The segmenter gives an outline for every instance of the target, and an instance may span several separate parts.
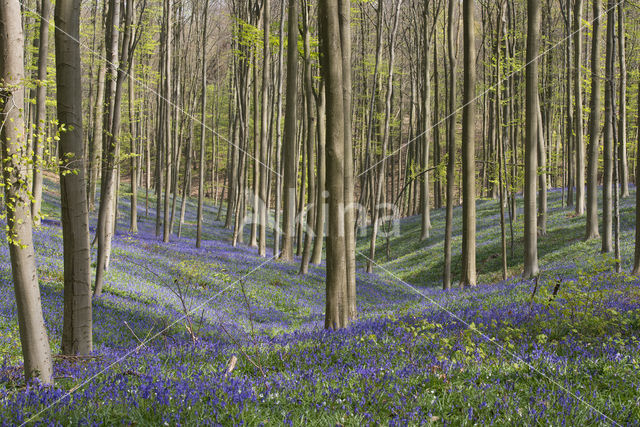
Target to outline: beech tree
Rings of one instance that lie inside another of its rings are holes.
[[[52,362],[49,341],[43,317],[33,243],[29,193],[26,187],[27,177],[27,136],[24,120],[24,51],[24,38],[22,24],[20,3],[16,0],[0,0],[0,101],[1,113],[0,140],[2,164],[2,172],[7,230],[6,236],[8,244],[16,302],[21,345],[24,362],[24,373],[27,380],[36,377],[45,384],[53,384]]]
[[[55,30],[57,105],[58,121],[66,127],[60,136],[59,146],[60,168],[61,218],[63,232],[64,262],[64,323],[62,341],[62,354],[88,355],[92,350],[92,312],[88,205],[85,182],[85,159],[83,135],[80,48],[78,43],[79,33],[80,0],[57,0],[55,7]]]
[[[525,176],[524,197],[525,201],[524,216],[524,270],[523,277],[528,278],[537,276],[539,272],[537,249],[537,215],[536,204],[537,160],[538,134],[540,130],[538,124],[538,60],[541,16],[539,0],[527,0],[527,23],[526,80],[526,126],[525,149]]]
[[[463,207],[462,254],[462,275],[461,286],[466,287],[472,287],[476,285],[476,207],[475,181],[476,179],[475,166],[475,93],[476,76],[475,67],[476,54],[475,41],[475,26],[474,11],[475,2],[471,0],[463,0],[464,63],[464,78],[462,139],[463,147],[462,151]]]

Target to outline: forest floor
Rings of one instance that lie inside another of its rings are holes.
[[[612,274],[613,259],[599,254],[600,240],[583,242],[584,217],[574,217],[572,208],[561,207],[561,191],[549,191],[548,234],[539,238],[541,272],[540,281],[522,281],[522,207],[514,224],[513,254],[509,258],[510,280],[501,281],[499,208],[495,200],[478,201],[477,263],[480,285],[474,290],[439,291],[442,268],[444,210],[432,210],[432,237],[420,243],[420,217],[401,220],[399,236],[379,240],[376,274],[357,273],[359,320],[343,331],[323,331],[324,293],[324,265],[311,266],[308,276],[298,275],[299,265],[259,257],[255,248],[230,246],[231,235],[216,218],[216,207],[205,205],[206,223],[203,246],[195,250],[195,202],[189,199],[183,236],[165,244],[155,237],[154,200],[149,201],[149,215],[145,215],[144,195],[139,196],[139,234],[127,233],[129,202],[123,198],[105,294],[94,301],[94,357],[83,359],[55,357],[56,387],[25,386],[21,376],[19,338],[7,245],[0,246],[0,426],[27,423],[160,425],[193,424],[306,425],[417,424],[576,425],[640,425],[640,281],[625,274]],[[56,185],[48,181],[44,210],[49,217],[34,231],[44,312],[53,354],[59,353],[62,319],[62,241]],[[622,201],[621,233],[623,270],[628,272],[633,255],[635,200],[633,196]],[[453,276],[459,278],[461,210],[454,209]],[[368,254],[368,239],[362,235],[357,251]]]

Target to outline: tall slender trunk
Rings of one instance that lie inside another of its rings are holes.
[[[616,13],[612,0],[608,1],[607,9],[606,57],[605,70],[605,121],[603,135],[603,156],[604,162],[602,211],[603,209],[602,240],[602,253],[608,253],[612,251],[612,212],[613,208],[612,203],[614,132],[614,122],[613,103],[615,94],[614,87],[615,50],[614,41],[615,21]]]
[[[35,125],[35,130],[33,141],[33,171],[32,192],[33,200],[31,204],[31,215],[35,224],[40,224],[40,213],[42,197],[44,158],[44,144],[46,140],[45,132],[46,126],[46,92],[47,68],[49,28],[49,19],[51,12],[51,4],[50,0],[42,0],[40,11],[41,15],[40,20],[40,41],[39,45],[36,96]]]
[[[207,132],[206,123],[207,90],[206,61],[206,38],[208,18],[208,6],[209,0],[203,0],[204,6],[204,21],[202,30],[201,59],[201,129],[199,167],[198,196],[197,219],[196,242],[196,248],[200,248],[202,243],[203,215],[204,192],[205,176],[205,156],[206,130]],[[186,179],[189,173],[185,174]]]
[[[170,216],[171,212],[170,208],[171,192],[173,184],[173,180],[178,178],[172,175],[174,165],[173,158],[172,116],[173,108],[170,99],[173,95],[172,90],[172,46],[174,42],[172,35],[172,25],[173,25],[171,0],[164,0],[163,4],[166,28],[165,29],[165,51],[164,60],[165,64],[164,87],[164,97],[163,101],[165,112],[161,125],[164,130],[164,186],[163,209],[163,225],[162,230],[163,242],[166,243],[170,240],[171,229]],[[177,126],[174,122],[173,127]]]
[[[278,66],[278,71],[277,110],[275,123],[276,129],[276,157],[275,168],[276,182],[275,186],[276,188],[274,214],[274,256],[280,256],[280,238],[281,230],[280,225],[282,198],[282,142],[282,128],[281,124],[282,110],[282,100],[284,57],[284,39],[285,7],[285,2],[281,1],[281,7],[279,37]]]
[[[429,173],[425,172],[429,166],[429,148],[431,133],[431,78],[430,74],[431,68],[431,59],[430,48],[432,37],[431,29],[428,24],[428,4],[425,3],[423,14],[423,68],[422,72],[423,88],[423,97],[422,102],[423,132],[421,154],[421,165],[423,173],[421,183],[421,191],[420,195],[421,205],[421,233],[420,240],[426,240],[429,236],[429,232],[431,228],[430,211],[429,182]]]
[[[354,191],[355,183],[352,132],[352,80],[351,53],[352,49],[351,34],[351,0],[338,0],[339,6],[338,14],[340,30],[342,62],[342,77],[344,128],[344,199],[345,207],[344,211],[346,266],[346,287],[347,309],[343,311],[343,321],[344,325],[357,316],[356,293],[356,255],[355,216],[353,210],[355,198]]]
[[[601,20],[602,0],[593,0],[593,15],[594,17],[592,35],[591,66],[591,94],[589,128],[588,162],[587,167],[587,193],[586,216],[586,238],[587,240],[599,237],[598,226],[598,163],[599,153],[601,94],[600,67]]]
[[[325,94],[324,83],[321,81],[320,86],[317,106],[318,114],[318,142],[317,165],[317,176],[318,186],[316,194],[316,219],[314,231],[315,235],[314,245],[310,263],[317,265],[321,263],[322,255],[322,251],[325,233],[326,209],[325,197],[326,181],[326,155],[325,151],[326,143],[326,121]],[[345,227],[345,233],[347,232]]]
[[[527,0],[527,20],[526,85],[526,131],[525,152],[524,219],[524,267],[523,278],[536,277],[539,273],[537,249],[537,231],[536,202],[537,160],[538,134],[541,130],[538,124],[538,60],[541,16],[539,0]]]
[[[284,201],[283,224],[283,234],[281,258],[285,261],[293,261],[293,243],[294,239],[296,190],[296,165],[298,157],[296,146],[296,120],[298,65],[297,57],[298,13],[297,0],[289,0],[288,23],[287,74],[286,104],[283,154],[284,158]]]
[[[130,205],[130,224],[129,231],[132,233],[137,233],[138,231],[137,206],[138,194],[138,161],[137,138],[135,130],[136,121],[136,117],[134,109],[135,100],[134,83],[134,72],[132,71],[128,78],[129,92],[129,125],[131,149],[130,152],[131,156],[130,163],[131,194]],[[133,61],[131,67],[134,71]]]
[[[258,233],[259,256],[266,257],[266,236],[268,213],[268,177],[270,170],[268,163],[269,133],[269,96],[268,91],[271,77],[270,72],[270,41],[271,5],[269,0],[264,0],[262,5],[263,9],[263,54],[262,87],[261,98],[262,100],[260,136],[260,173],[261,177],[259,191],[260,195]]]
[[[448,10],[447,33],[448,55],[448,61],[449,67],[447,77],[449,87],[448,92],[448,100],[447,141],[447,153],[446,190],[446,201],[444,255],[443,289],[448,291],[451,287],[451,246],[453,222],[453,208],[455,169],[455,143],[456,121],[455,106],[456,108],[456,63],[454,25],[454,16],[456,13],[456,0],[449,0]]]
[[[80,47],[76,41],[79,37],[80,0],[57,0],[55,10],[56,84],[58,121],[69,129],[61,134],[59,144],[61,208],[61,219],[63,232],[64,282],[64,314],[62,340],[62,353],[69,355],[77,354],[86,355],[92,353],[92,311],[90,265],[89,221],[85,181],[85,159],[82,120],[82,101]]]
[[[329,192],[329,206],[326,273],[326,297],[325,328],[336,329],[347,326],[345,311],[348,312],[346,281],[347,276],[345,255],[344,190],[344,102],[342,67],[342,46],[340,35],[338,0],[319,0],[319,11],[320,58],[327,98],[327,188]]]
[[[462,124],[463,142],[462,156],[463,170],[462,174],[463,180],[463,219],[462,242],[462,271],[461,286],[466,287],[473,287],[477,284],[476,269],[476,230],[475,181],[476,177],[475,166],[475,111],[476,61],[474,10],[474,0],[463,0],[464,68],[463,122]]]
[[[311,62],[309,5],[307,1],[303,1],[303,43],[305,60],[303,74],[303,81],[305,94],[306,108],[306,166],[308,187],[307,196],[307,206],[305,211],[306,223],[306,230],[300,270],[301,275],[308,273],[308,266],[310,261],[316,210],[314,205],[316,198],[314,156],[316,142],[315,138],[316,134],[315,95],[313,85],[313,80]]]
[[[618,137],[618,157],[619,161],[618,168],[620,181],[621,197],[629,197],[629,169],[627,155],[627,119],[626,115],[627,107],[626,97],[627,87],[626,45],[625,22],[625,18],[624,11],[625,1],[623,0],[617,4],[618,20],[618,53],[620,80],[619,97],[619,114]]]
[[[11,126],[2,126],[0,133],[0,157],[3,163],[2,174],[5,198],[7,234],[16,302],[21,345],[24,362],[24,373],[27,380],[36,377],[45,384],[53,384],[52,364],[49,341],[43,317],[33,243],[29,192],[23,183],[27,182],[27,166],[25,162],[27,143],[23,116],[21,112],[24,108],[24,90],[4,91],[0,100],[0,109],[1,123],[11,123]],[[15,86],[22,85],[24,78],[24,38],[22,29],[21,10],[19,0],[0,0],[0,77],[6,85]]]
[[[379,219],[381,208],[382,196],[386,180],[386,173],[387,153],[390,137],[390,123],[391,117],[395,55],[395,41],[400,13],[400,8],[402,4],[402,0],[396,0],[394,19],[389,42],[389,65],[387,82],[384,119],[381,158],[377,165],[377,178],[374,193],[372,211],[373,215],[372,220],[372,234],[370,244],[369,256],[367,262],[367,272],[372,274],[375,261],[376,242],[379,229]]]
[[[120,16],[120,3],[116,0],[110,0],[106,41],[109,63],[108,78],[109,86],[106,94],[103,130],[105,129],[103,148],[103,157],[100,202],[97,230],[98,249],[94,293],[96,297],[101,295],[105,276],[108,269],[111,250],[111,242],[114,231],[115,217],[115,204],[117,200],[116,187],[116,173],[118,157],[120,122],[121,117],[120,108],[122,93],[122,86],[125,76],[126,60],[128,56],[130,29],[130,13],[133,7],[128,4],[125,21],[125,30],[122,43],[122,54],[118,59],[118,44]]]
[[[576,155],[576,196],[575,213],[578,215],[583,215],[585,206],[585,151],[583,133],[583,117],[582,94],[582,30],[582,0],[575,0],[574,7],[574,20],[573,24],[574,38],[574,101],[575,105],[574,124],[574,136]]]
[[[636,148],[636,169],[635,173],[636,181],[635,220],[635,236],[634,259],[633,269],[631,273],[636,276],[640,276],[640,191],[637,187],[637,181],[640,174],[640,149]],[[637,147],[640,147],[640,132],[638,132],[636,138]],[[640,109],[637,114],[637,124],[639,130],[640,128]],[[639,86],[637,95],[638,105],[640,105],[640,86]]]

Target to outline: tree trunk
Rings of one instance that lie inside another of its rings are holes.
[[[23,115],[24,103],[24,90],[20,86],[24,84],[24,38],[22,29],[21,10],[19,0],[0,0],[0,77],[5,85],[18,87],[11,90],[3,90],[0,98],[1,124],[11,123],[0,130],[1,158],[3,162],[2,174],[4,187],[4,200],[6,211],[7,234],[16,302],[21,345],[24,362],[25,379],[38,378],[43,384],[53,384],[52,365],[49,342],[42,311],[32,236],[32,226],[30,210],[30,200],[26,186],[27,178],[26,152],[27,144]]]
[[[203,215],[204,192],[205,174],[205,162],[206,124],[207,88],[206,63],[206,39],[208,16],[208,6],[209,0],[203,0],[204,6],[204,21],[202,30],[201,53],[202,54],[201,63],[201,131],[200,146],[199,169],[197,219],[196,242],[196,248],[200,248],[202,241]],[[187,173],[185,177],[186,180],[189,174]]]
[[[260,171],[259,204],[257,207],[259,210],[258,234],[259,256],[266,257],[266,235],[268,215],[268,176],[271,169],[268,165],[269,133],[269,98],[268,91],[271,77],[270,72],[270,41],[271,7],[270,0],[263,0],[263,59],[262,82],[262,91],[261,95],[262,101],[260,137]]]
[[[315,236],[314,245],[311,260],[311,264],[320,265],[322,258],[322,251],[325,233],[326,209],[325,197],[326,187],[326,161],[325,157],[326,135],[326,119],[324,83],[321,81],[320,86],[317,106],[318,114],[318,142],[317,165],[317,176],[318,186],[316,194],[316,208]],[[346,226],[345,233],[347,233]]]
[[[453,220],[453,207],[455,171],[455,143],[456,121],[455,106],[456,108],[456,62],[454,26],[454,16],[456,13],[456,0],[449,0],[447,28],[448,58],[449,69],[447,76],[449,88],[448,101],[447,142],[447,154],[448,152],[446,179],[446,199],[444,257],[443,289],[448,291],[451,287],[451,247]]]
[[[523,278],[536,277],[539,273],[537,250],[537,238],[536,195],[538,134],[540,130],[538,124],[538,60],[541,16],[539,0],[528,0],[527,5],[528,22],[527,29],[526,76],[526,129],[525,152],[524,220],[524,267]]]
[[[304,65],[303,76],[307,116],[306,123],[306,164],[308,188],[307,195],[307,206],[305,211],[306,223],[306,230],[300,270],[300,274],[307,274],[310,261],[316,210],[314,205],[316,197],[315,179],[314,154],[316,143],[315,137],[316,133],[315,96],[313,84],[313,79],[311,63],[309,6],[308,1],[303,1],[303,41],[305,61]]]
[[[612,251],[612,229],[613,225],[612,216],[613,207],[612,202],[614,134],[613,124],[614,118],[613,110],[614,90],[615,48],[614,43],[615,20],[616,12],[612,0],[608,1],[607,9],[606,59],[605,70],[605,119],[603,135],[603,164],[604,168],[603,175],[603,192],[602,207],[603,213],[602,236],[602,253],[608,253]]]
[[[637,181],[640,174],[640,149],[636,148],[636,169],[635,173],[636,179],[636,192],[635,215],[635,239],[634,258],[634,262],[631,274],[636,276],[640,276],[640,191],[637,187]],[[639,130],[640,128],[640,111],[637,112],[637,124]],[[637,134],[637,147],[640,147],[640,131]],[[638,96],[637,94],[638,105],[640,105],[640,86],[638,86]]]
[[[138,174],[137,140],[135,132],[135,126],[136,118],[134,110],[135,99],[134,86],[135,79],[134,76],[134,72],[132,71],[129,76],[128,82],[129,88],[129,123],[131,150],[130,152],[131,156],[130,163],[131,174],[131,178],[130,221],[129,231],[132,233],[137,233],[138,231],[137,208]],[[131,70],[134,70],[133,61],[132,62]]]
[[[45,132],[46,126],[46,90],[47,70],[49,27],[49,19],[51,12],[51,4],[50,0],[42,0],[40,12],[42,16],[40,18],[40,36],[38,59],[36,98],[35,125],[33,143],[33,173],[32,192],[33,200],[31,206],[31,215],[36,225],[40,224],[40,213],[42,196],[44,159],[44,144],[46,140]]]
[[[396,0],[394,19],[389,42],[389,64],[386,95],[382,146],[381,159],[377,164],[377,170],[378,174],[374,191],[372,211],[372,234],[370,244],[369,256],[367,260],[367,272],[372,274],[375,261],[376,242],[379,228],[379,218],[381,209],[382,195],[385,187],[386,179],[386,171],[387,153],[390,137],[390,124],[391,116],[394,72],[395,52],[395,41],[398,25],[402,0]]]
[[[431,82],[430,78],[431,60],[430,48],[432,36],[431,29],[428,24],[428,3],[425,3],[423,14],[423,71],[423,93],[422,106],[423,132],[421,154],[421,167],[423,172],[427,170],[429,166],[429,148],[431,132]],[[426,240],[429,236],[429,232],[431,228],[430,211],[429,180],[429,172],[424,172],[421,181],[421,233],[420,240]]]
[[[349,318],[343,320],[344,324],[357,316],[356,293],[356,241],[354,221],[356,216],[353,211],[355,198],[354,191],[355,184],[352,133],[352,82],[351,53],[352,49],[351,36],[351,0],[339,0],[338,13],[340,30],[342,63],[342,78],[344,126],[344,200],[345,206],[344,213],[345,235],[346,268],[347,282],[346,286],[347,310],[342,312]]]
[[[104,134],[102,177],[99,214],[97,228],[98,249],[94,293],[96,297],[101,295],[105,276],[108,269],[111,250],[111,242],[114,231],[115,221],[115,203],[117,203],[117,165],[119,149],[119,136],[121,115],[120,110],[123,83],[129,69],[128,65],[131,24],[132,3],[127,3],[120,61],[118,61],[118,31],[120,19],[120,3],[116,0],[110,0],[107,38],[106,43],[110,63],[109,76],[109,89],[106,93],[104,129],[108,131]]]
[[[619,107],[618,146],[618,156],[619,162],[618,166],[620,190],[623,198],[629,196],[629,169],[627,155],[627,119],[626,115],[627,109],[626,95],[627,89],[626,43],[625,24],[625,19],[624,12],[625,0],[619,2],[617,7],[618,17],[618,45],[620,82],[619,95]]]
[[[329,192],[329,208],[326,270],[326,296],[325,329],[335,329],[346,327],[344,311],[348,311],[346,297],[347,275],[345,253],[344,198],[344,103],[342,68],[342,47],[340,35],[338,0],[320,0],[318,13],[319,19],[320,56],[322,74],[324,79],[327,99],[327,188]]]
[[[279,37],[278,66],[278,79],[277,102],[277,110],[275,123],[276,129],[276,168],[275,172],[276,178],[276,188],[274,214],[274,256],[280,256],[280,236],[281,232],[280,223],[282,199],[282,169],[281,165],[282,151],[282,128],[281,124],[282,106],[283,69],[284,63],[284,40],[285,2],[281,1],[281,7]]]
[[[463,123],[462,122],[463,142],[462,157],[463,169],[462,173],[463,179],[463,219],[462,242],[462,273],[461,286],[466,287],[473,287],[477,284],[476,269],[476,231],[475,180],[476,176],[475,167],[475,101],[476,67],[474,8],[474,0],[463,0],[464,68]]]
[[[601,93],[600,70],[601,15],[602,7],[602,0],[594,0],[593,5],[593,15],[594,17],[592,35],[591,68],[591,95],[589,129],[588,161],[587,170],[587,191],[586,220],[586,240],[599,237],[598,226],[598,162],[599,154]]]
[[[57,101],[58,122],[66,126],[67,131],[61,133],[59,142],[61,209],[61,219],[63,232],[64,282],[64,314],[62,340],[62,353],[69,355],[89,355],[92,350],[92,311],[90,265],[89,225],[85,178],[85,159],[82,120],[82,103],[80,46],[76,41],[79,37],[80,0],[57,0],[55,10],[55,29]]]
[[[575,101],[574,128],[574,137],[576,153],[576,197],[575,212],[578,216],[584,214],[585,197],[584,195],[585,187],[585,151],[583,133],[582,81],[582,14],[582,0],[575,0],[574,9],[574,21],[573,25],[574,37],[574,97]]]
[[[285,261],[293,261],[293,248],[296,205],[296,165],[298,158],[296,146],[296,120],[298,65],[297,55],[298,13],[297,0],[289,0],[288,25],[287,68],[287,79],[284,142],[283,150],[284,162],[284,202],[282,247],[281,258]]]

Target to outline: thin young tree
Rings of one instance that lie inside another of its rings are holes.
[[[196,242],[196,248],[200,248],[202,243],[203,216],[203,212],[205,176],[205,153],[206,133],[207,129],[206,124],[207,88],[206,61],[206,41],[208,18],[208,6],[209,0],[203,0],[203,19],[201,53],[201,117],[199,165],[199,169],[197,219]]]
[[[24,38],[22,26],[21,7],[19,0],[0,0],[0,143],[7,231],[6,236],[8,241],[16,303],[25,379],[37,378],[45,384],[53,384],[52,365],[50,347],[42,310],[33,242],[29,192],[25,184],[27,180],[27,134],[23,117],[24,109]]]
[[[103,158],[100,203],[96,233],[98,244],[94,293],[96,297],[101,295],[106,273],[108,269],[115,222],[115,205],[117,201],[117,166],[120,144],[119,140],[121,121],[121,110],[122,87],[129,70],[130,57],[131,17],[133,10],[133,0],[129,0],[126,4],[124,22],[124,29],[121,51],[119,55],[119,42],[120,2],[116,0],[110,0],[106,40],[109,64],[107,83],[109,88],[105,91],[104,120]]]
[[[59,144],[61,209],[61,218],[63,235],[64,281],[64,312],[62,342],[62,354],[88,355],[92,350],[92,310],[88,205],[85,182],[85,160],[82,119],[82,103],[80,46],[76,41],[79,37],[80,0],[57,0],[55,7],[55,49],[58,122],[66,127],[61,134]]]
[[[298,0],[289,0],[288,22],[287,29],[288,33],[287,60],[287,74],[286,101],[284,131],[284,143],[282,150],[284,161],[284,180],[283,217],[283,230],[281,258],[285,261],[293,261],[294,228],[296,205],[296,165],[298,157],[297,152],[296,130],[298,63],[297,39],[298,31]]]
[[[44,157],[44,152],[46,121],[46,95],[47,63],[49,47],[48,39],[49,37],[49,18],[51,14],[51,4],[50,0],[42,0],[40,10],[40,25],[38,61],[36,91],[35,127],[33,141],[33,169],[32,192],[33,200],[31,206],[31,215],[35,224],[40,224],[40,213],[42,197]]]
[[[538,124],[538,59],[541,17],[539,0],[527,0],[527,40],[526,63],[526,121],[525,152],[524,219],[524,268],[523,277],[528,278],[537,276],[539,272],[537,249],[537,218],[536,199],[538,134],[540,130]]]
[[[474,0],[463,0],[463,36],[464,76],[462,142],[463,217],[462,244],[462,271],[461,286],[466,287],[472,287],[476,285],[476,221],[475,190],[475,110],[476,60],[475,45]]]
[[[584,193],[585,189],[585,151],[583,133],[583,117],[582,94],[582,23],[582,0],[575,0],[574,7],[573,21],[574,43],[574,72],[575,76],[574,81],[574,102],[575,106],[574,123],[574,137],[576,153],[576,196],[575,213],[578,215],[584,215],[585,199]]]
[[[620,77],[619,98],[619,106],[618,145],[618,167],[620,182],[621,197],[629,197],[629,170],[627,154],[627,116],[626,118],[627,104],[626,98],[627,92],[627,73],[626,48],[625,17],[624,8],[626,2],[623,0],[617,3],[618,29],[617,37],[618,59]]]
[[[347,288],[347,313],[349,320],[353,319],[357,316],[356,293],[356,238],[354,224],[355,213],[354,176],[353,142],[352,131],[352,81],[351,52],[352,48],[351,35],[351,0],[338,0],[339,6],[338,14],[340,29],[342,61],[344,132],[344,195],[345,207],[344,211]],[[322,228],[324,223],[320,222],[317,228]],[[321,193],[319,197],[323,197]]]
[[[607,7],[607,22],[605,72],[605,100],[603,142],[603,188],[602,207],[603,215],[602,234],[601,238],[602,244],[601,249],[603,253],[607,253],[612,252],[613,248],[612,242],[613,224],[613,199],[612,201],[613,181],[614,119],[613,105],[615,93],[614,86],[615,51],[614,40],[616,13],[613,1],[609,0]]]
[[[593,13],[594,19],[592,33],[591,62],[591,94],[589,128],[589,138],[587,166],[587,193],[586,216],[586,240],[597,238],[599,236],[598,225],[598,167],[599,151],[600,129],[601,89],[600,64],[601,20],[602,0],[593,0]]]
[[[270,41],[271,7],[270,0],[263,0],[263,52],[262,75],[261,100],[262,100],[260,134],[260,164],[259,203],[257,207],[259,209],[258,236],[259,256],[266,257],[266,236],[268,212],[267,213],[268,199],[268,176],[270,168],[268,166],[269,136],[269,118],[270,114],[269,101],[269,89],[271,76],[270,71]]]
[[[453,223],[453,208],[455,169],[455,149],[456,117],[455,111],[456,103],[456,78],[456,44],[454,16],[456,15],[456,0],[449,0],[448,8],[447,27],[447,58],[449,67],[447,81],[448,79],[448,105],[447,112],[448,116],[447,125],[447,157],[446,184],[446,202],[445,225],[444,254],[443,289],[448,291],[451,287],[451,246]]]
[[[635,212],[635,236],[634,259],[633,269],[631,273],[636,276],[640,276],[640,191],[636,189]],[[640,150],[636,149],[636,168],[635,175],[637,180],[640,175]],[[637,116],[637,125],[640,130],[640,109]],[[638,86],[638,96],[637,94],[638,105],[640,105],[640,86]],[[640,147],[640,131],[637,137],[637,146]]]

